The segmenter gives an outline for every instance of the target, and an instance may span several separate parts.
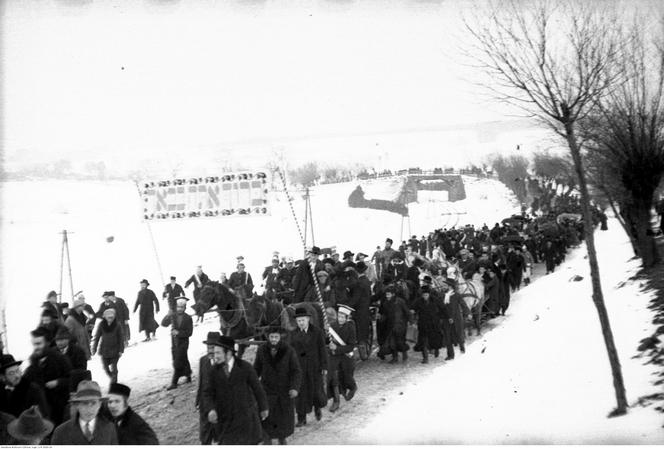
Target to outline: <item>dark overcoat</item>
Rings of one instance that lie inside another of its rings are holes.
[[[324,387],[325,384],[322,373],[323,370],[327,371],[329,366],[328,353],[325,342],[325,336],[322,330],[310,324],[306,333],[298,328],[290,333],[290,343],[298,357],[299,364],[302,371],[302,381],[298,396],[296,400],[296,410],[298,414],[305,415],[311,411],[313,407],[320,408],[324,407],[327,403],[327,396]]]
[[[158,327],[158,323],[155,321],[154,314],[156,309],[157,314],[160,309],[158,300],[155,294],[152,290],[146,288],[146,289],[139,291],[135,305],[134,312],[138,310],[140,305],[139,320],[139,332],[146,331],[151,333],[155,332]]]
[[[162,296],[166,299],[170,310],[175,311],[176,307],[176,298],[185,296],[184,290],[183,290],[182,286],[176,283],[174,287],[170,283],[165,285],[165,290]]]
[[[195,404],[199,411],[199,437],[202,445],[211,445],[213,440],[216,440],[215,426],[210,423],[202,405],[202,390],[205,383],[210,381],[210,376],[212,375],[214,365],[207,355],[200,358],[199,363],[199,377]]]
[[[14,416],[19,416],[22,412],[35,405],[38,406],[42,416],[49,417],[49,408],[47,404],[45,395],[41,388],[36,384],[23,377],[17,386],[12,390],[8,390],[5,384],[0,381],[0,411],[7,413]]]
[[[227,378],[222,365],[216,365],[212,368],[212,372],[202,388],[202,410],[206,417],[211,410],[215,410],[218,416],[217,433],[220,445],[254,445],[262,441],[262,429],[259,411],[268,410],[267,398],[254,369],[248,362],[236,358],[229,376]]]
[[[441,319],[447,315],[439,303],[430,298],[426,301],[421,297],[416,299],[413,305],[413,309],[417,314],[417,322],[418,334],[417,349],[423,350],[423,339],[427,338],[427,345],[428,349],[440,349],[443,345],[443,339],[441,323]]]
[[[154,431],[144,419],[137,414],[129,407],[124,414],[120,418],[115,420],[115,424],[119,445],[159,445],[158,439]]]
[[[301,260],[298,264],[292,283],[292,286],[294,290],[294,297],[293,302],[297,303],[314,300],[316,297],[316,293],[313,279],[311,273],[310,264],[308,260]],[[320,271],[324,270],[324,266],[319,259],[316,263],[314,272],[318,273]]]
[[[51,440],[52,445],[118,445],[118,438],[115,425],[100,415],[97,416],[94,430],[92,440],[88,441],[81,429],[78,420],[78,412],[74,417],[57,427],[54,431]]]
[[[396,352],[403,352],[408,351],[409,347],[406,342],[406,333],[407,329],[409,312],[404,299],[398,297],[394,297],[390,300],[384,299],[381,303],[379,311],[381,316],[379,320],[382,324],[385,340],[382,345],[380,351],[380,355],[392,354]]]
[[[296,354],[292,347],[283,342],[279,342],[274,357],[271,352],[272,346],[268,344],[260,346],[256,354],[254,367],[267,396],[269,407],[269,416],[263,423],[263,428],[269,437],[273,439],[286,438],[293,434],[295,417],[294,408],[294,400],[289,397],[289,390],[295,390],[299,392],[302,379],[302,372]]]
[[[100,357],[108,359],[119,358],[124,350],[124,339],[122,329],[116,318],[110,325],[106,320],[101,321],[93,339],[93,353],[98,353]]]
[[[24,378],[29,382],[33,382],[39,386],[44,392],[49,409],[49,416],[51,421],[56,425],[62,423],[63,419],[64,411],[69,399],[69,393],[70,375],[72,368],[68,359],[58,351],[49,348],[45,352],[43,357],[39,358],[31,357],[31,363],[24,373]],[[56,380],[58,385],[54,388],[45,388],[46,383]]]
[[[448,319],[442,321],[444,337],[449,340],[454,344],[458,344],[463,345],[465,342],[465,320],[462,307],[463,300],[457,292],[451,295],[448,303],[444,304],[445,311]],[[449,318],[453,319],[453,323],[449,323]]]
[[[67,351],[64,355],[68,358],[73,369],[83,370],[83,371],[87,370],[87,365],[88,357],[84,350],[80,347],[76,341],[72,339],[69,344]],[[89,346],[88,349],[89,352]]]

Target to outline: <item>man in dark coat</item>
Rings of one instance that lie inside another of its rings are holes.
[[[499,307],[500,314],[504,315],[509,306],[510,302],[510,275],[508,269],[506,265],[501,264],[499,267],[499,271],[498,276],[500,288]]]
[[[278,281],[281,270],[279,266],[279,259],[277,255],[272,258],[272,264],[264,269],[262,276],[262,281],[265,288],[266,294],[272,299],[276,293],[281,290],[281,286]]]
[[[217,441],[216,430],[215,426],[210,423],[207,416],[202,407],[202,391],[203,385],[210,381],[210,376],[212,375],[215,364],[214,353],[215,342],[220,338],[220,332],[208,332],[207,338],[203,343],[207,345],[207,354],[199,359],[199,372],[197,392],[195,403],[196,410],[199,410],[199,437],[202,445],[210,445]]]
[[[356,268],[358,275],[358,299],[354,314],[357,333],[358,347],[361,359],[364,360],[368,359],[370,349],[368,344],[369,340],[369,334],[371,330],[371,318],[370,314],[371,298],[372,294],[371,289],[371,283],[367,276],[368,266],[363,262],[358,262]]]
[[[398,363],[398,353],[402,352],[402,359],[405,363],[408,358],[408,352],[409,347],[406,342],[406,334],[409,314],[409,310],[404,300],[400,297],[396,296],[396,289],[392,284],[384,290],[385,299],[381,301],[379,312],[379,320],[383,326],[384,340],[378,353],[379,357],[383,358],[390,353],[392,356],[390,363]]]
[[[320,420],[322,416],[321,408],[327,404],[327,395],[324,388],[328,371],[328,353],[325,342],[324,332],[310,323],[311,316],[305,308],[297,308],[295,314],[298,328],[290,333],[290,343],[298,356],[303,375],[303,379],[296,402],[297,422],[298,428],[306,424],[306,416],[314,408],[316,420]]]
[[[84,350],[79,346],[77,342],[72,336],[67,328],[62,328],[57,332],[55,339],[57,348],[60,352],[62,354],[68,358],[71,365],[72,369],[87,370],[87,363],[88,359]]]
[[[139,332],[145,332],[146,338],[144,341],[151,341],[151,335],[154,336],[158,325],[154,317],[155,309],[158,314],[160,309],[158,300],[154,292],[150,289],[148,289],[149,283],[147,280],[143,279],[140,283],[141,289],[138,294],[133,312],[136,313],[140,305],[139,320]]]
[[[110,386],[108,394],[107,406],[115,426],[118,438],[119,445],[158,445],[159,441],[153,429],[136,413],[132,409],[128,404],[128,400],[131,390],[128,386],[121,384],[115,383]]]
[[[316,273],[325,269],[322,263],[319,259],[320,252],[320,248],[314,246],[308,252],[306,260],[300,261],[293,279],[294,298],[293,301],[295,303],[311,301],[315,300],[317,295],[311,271],[311,265],[313,265]]]
[[[38,406],[42,415],[47,417],[49,410],[44,393],[40,387],[22,376],[21,367],[21,361],[16,361],[12,355],[2,355],[2,361],[0,367],[0,411],[7,413],[14,416],[20,416],[21,413],[33,406]]]
[[[262,441],[262,428],[261,421],[268,417],[269,411],[266,395],[251,364],[236,357],[235,342],[231,337],[221,336],[215,342],[215,364],[212,374],[202,388],[202,408],[210,423],[217,427],[218,443],[222,445],[254,445]]]
[[[185,282],[184,288],[188,288],[190,284],[194,284],[194,290],[193,294],[195,302],[198,302],[200,293],[202,289],[210,280],[208,276],[202,271],[202,266],[198,266],[195,273]]]
[[[351,314],[356,311],[348,306],[342,304],[338,306],[337,317],[337,321],[331,324],[329,348],[330,356],[330,371],[333,401],[330,411],[335,412],[339,409],[340,401],[340,394],[343,393],[344,398],[348,401],[353,398],[357,390],[357,385],[354,378],[355,361],[353,357],[354,349],[357,343],[356,334],[355,323],[349,320]]]
[[[170,279],[170,283],[166,285],[162,297],[167,300],[169,310],[175,312],[176,306],[176,299],[180,297],[184,297],[185,295],[183,287],[176,283],[176,277],[171,275]]]
[[[293,288],[293,280],[296,272],[296,268],[294,264],[294,260],[289,257],[286,261],[285,267],[282,268],[279,273],[277,279],[283,290],[289,290]]]
[[[33,352],[30,358],[30,365],[26,370],[24,376],[27,382],[33,382],[44,391],[49,410],[49,417],[56,425],[62,422],[64,412],[69,396],[69,379],[72,369],[69,360],[56,349],[50,348],[46,340],[46,332],[39,328],[31,332]]]
[[[116,313],[115,309],[107,309],[103,316],[104,320],[98,326],[92,345],[92,352],[94,356],[98,352],[102,360],[102,365],[105,372],[109,377],[111,383],[117,382],[118,374],[118,362],[124,351],[124,339],[121,326],[116,319]]]
[[[544,247],[543,251],[543,257],[545,261],[546,267],[546,274],[552,273],[554,271],[556,263],[555,264],[556,256],[556,250],[550,240],[547,240]]]
[[[443,335],[442,334],[441,319],[448,319],[447,311],[440,303],[435,301],[431,296],[431,288],[427,285],[421,286],[420,296],[413,302],[413,309],[417,314],[418,341],[415,350],[421,350],[423,357],[422,363],[428,363],[429,359],[429,351],[433,350],[436,358],[439,354],[439,350],[442,346]]]
[[[298,395],[302,379],[302,373],[297,356],[293,348],[282,341],[281,331],[280,327],[271,327],[268,331],[268,344],[259,347],[255,357],[254,367],[267,396],[269,408],[269,414],[267,419],[263,421],[264,439],[264,444],[271,444],[273,439],[277,439],[280,444],[286,444],[286,438],[293,434],[295,417],[294,406],[294,400]]]
[[[77,388],[76,393],[71,397],[72,409],[72,417],[67,421],[57,427],[53,433],[51,445],[118,445],[117,433],[114,425],[103,416],[99,414],[102,399],[101,390],[98,384],[92,381],[82,381]]]
[[[446,290],[442,299],[445,312],[447,319],[442,321],[443,333],[447,350],[447,355],[446,360],[452,360],[455,356],[453,346],[458,344],[462,353],[465,353],[465,329],[464,331],[465,322],[462,307],[462,298],[456,291],[456,279],[452,278],[445,279]]]
[[[122,328],[125,345],[125,347],[128,347],[131,334],[130,331],[129,321],[130,317],[129,309],[124,299],[120,297],[117,297],[115,291],[112,290],[107,292],[116,309],[116,318],[121,326]]]
[[[246,272],[244,263],[238,263],[236,272],[232,273],[229,280],[230,289],[241,299],[252,298],[254,286],[250,273]]]
[[[169,312],[162,322],[162,326],[166,327],[172,326],[171,332],[172,340],[172,356],[174,372],[171,384],[166,389],[171,390],[177,388],[179,379],[186,376],[188,384],[191,380],[191,376],[192,372],[188,356],[189,339],[193,332],[193,322],[191,317],[185,312],[186,302],[186,298],[178,298],[176,301],[176,310],[174,314]]]
[[[61,321],[59,322],[64,323],[61,305],[57,303],[58,297],[56,291],[52,291],[48,293],[46,300],[42,305],[42,309],[50,311],[52,316],[54,316],[56,320]]]

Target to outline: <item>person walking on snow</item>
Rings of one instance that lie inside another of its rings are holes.
[[[154,338],[158,324],[154,318],[155,308],[157,313],[159,314],[160,308],[158,300],[154,292],[148,288],[149,284],[147,280],[143,279],[140,283],[141,289],[138,294],[133,312],[136,313],[140,306],[139,317],[139,332],[145,332],[146,338],[144,342],[151,340],[151,336]]]

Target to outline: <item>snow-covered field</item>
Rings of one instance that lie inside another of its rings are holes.
[[[584,249],[580,249],[555,273],[542,278],[516,295],[503,323],[469,346],[465,355],[451,363],[438,367],[398,395],[367,424],[356,428],[343,439],[349,443],[394,444],[422,443],[435,444],[664,444],[664,416],[652,408],[632,407],[626,416],[609,419],[605,417],[615,406],[611,375],[595,307],[592,300],[588,265]],[[640,396],[661,392],[661,387],[654,386],[653,365],[644,365],[645,359],[634,358],[639,340],[653,333],[652,312],[646,309],[651,296],[640,292],[640,282],[627,282],[622,288],[617,285],[635,273],[639,263],[632,261],[629,244],[618,223],[613,220],[609,223],[609,231],[596,234],[603,288],[623,371],[629,402],[633,405]],[[575,273],[584,276],[582,282],[568,282]]]
[[[0,184],[3,212],[2,217],[0,269],[0,301],[6,305],[9,350],[22,358],[30,353],[29,332],[37,324],[40,305],[49,290],[58,290],[60,272],[61,230],[66,229],[72,233],[69,238],[75,292],[82,290],[95,309],[101,301],[101,292],[113,289],[133,307],[140,279],[147,278],[159,298],[162,291],[159,271],[146,224],[141,222],[140,203],[134,184],[127,182],[93,182],[53,181],[49,182],[13,182]],[[256,285],[260,284],[260,276],[274,250],[297,258],[302,255],[301,244],[284,193],[272,193],[270,197],[272,214],[266,217],[241,217],[155,222],[151,225],[164,278],[175,275],[182,284],[192,273],[196,265],[203,265],[204,271],[215,280],[221,272],[233,272],[237,255],[242,255]],[[370,254],[389,237],[397,241],[402,230],[401,216],[384,211],[348,208],[347,198],[357,184],[353,182],[318,186],[311,191],[315,243],[322,247],[336,245],[339,252],[349,249]],[[467,199],[456,203],[434,202],[411,203],[411,218],[403,222],[403,238],[427,233],[437,227],[498,221],[517,209],[512,196],[504,185],[494,180],[479,180],[468,176],[466,183]],[[304,216],[303,192],[293,192],[295,211],[301,222]],[[65,276],[63,299],[70,302],[68,281]],[[135,319],[131,328],[136,338]],[[110,236],[115,237],[110,244],[106,239]]]

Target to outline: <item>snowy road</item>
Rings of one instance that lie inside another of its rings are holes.
[[[615,404],[609,367],[595,309],[590,297],[590,285],[585,250],[577,250],[557,272],[541,279],[518,293],[504,323],[470,346],[465,355],[423,377],[380,410],[370,422],[356,427],[343,437],[343,442],[380,444],[437,443],[464,444],[516,444],[527,443],[660,444],[664,442],[663,416],[653,410],[635,407],[625,417],[606,419]],[[650,333],[652,316],[646,308],[649,296],[638,293],[639,286],[629,282],[617,291],[615,286],[634,273],[635,264],[626,262],[631,256],[628,245],[617,224],[613,222],[610,231],[597,233],[604,291],[623,370],[629,401],[633,404],[640,395],[657,392],[658,387],[653,386],[652,368],[633,358],[639,340]],[[575,273],[585,277],[582,282],[568,282]]]

